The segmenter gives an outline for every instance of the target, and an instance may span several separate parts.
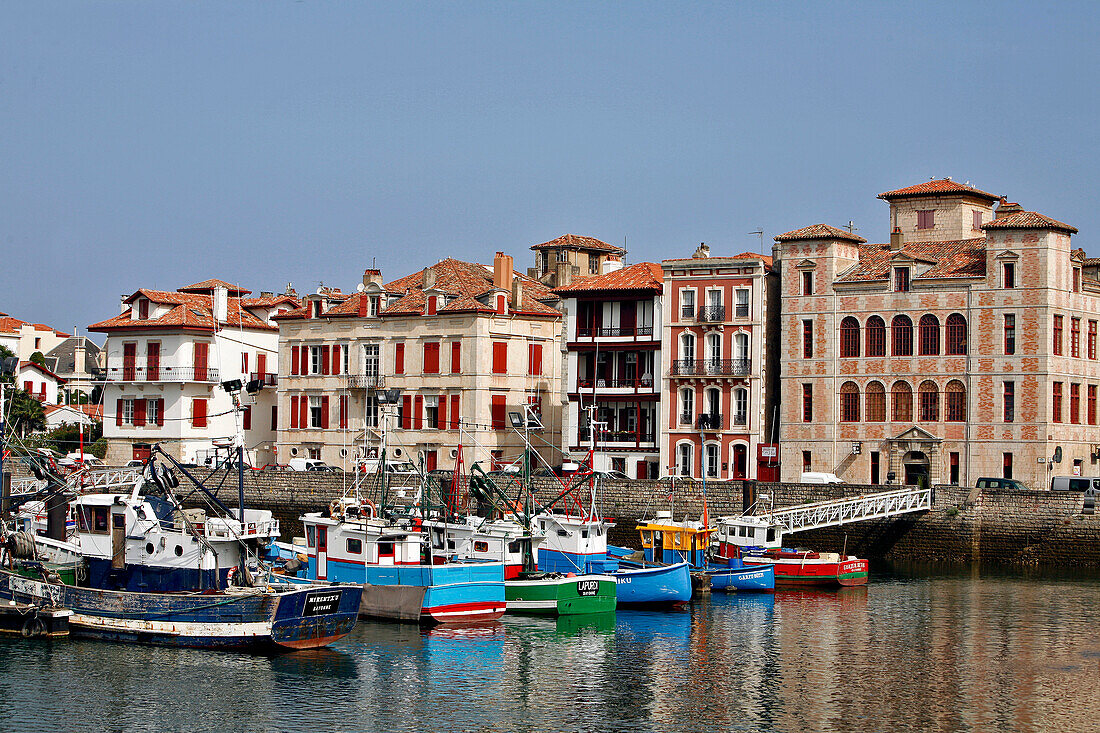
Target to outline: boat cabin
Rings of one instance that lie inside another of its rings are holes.
[[[712,530],[703,526],[700,522],[683,521],[679,522],[673,521],[670,512],[658,512],[656,518],[652,521],[643,522],[638,525],[645,561],[670,564],[686,561],[693,567],[706,568],[705,553],[709,545]]]
[[[544,513],[536,515],[532,530],[545,536],[538,550],[538,570],[551,572],[597,573],[612,572],[618,568],[618,562],[607,557],[607,530],[615,524],[602,520],[555,513]]]
[[[723,517],[718,520],[715,535],[718,554],[723,557],[738,557],[745,548],[758,548],[769,550],[782,548],[783,526],[766,516],[745,516]]]

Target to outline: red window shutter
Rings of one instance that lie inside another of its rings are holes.
[[[291,346],[291,375],[300,375],[300,352],[297,346]]]
[[[419,394],[415,396],[413,416],[414,426],[415,429],[422,429],[423,425],[423,397]]]
[[[29,395],[33,395],[34,390],[33,389],[33,381],[24,381],[24,391]]]
[[[331,370],[333,374],[339,374],[343,373],[343,351],[340,344],[333,345],[332,368]]]
[[[339,411],[339,427],[345,430],[348,426],[348,415],[349,399],[347,395],[340,396]]]
[[[404,374],[404,350],[405,344],[401,342],[395,345],[395,364],[394,368],[395,374]]]
[[[309,427],[309,401],[307,396],[303,395],[299,397],[299,404],[298,425],[300,429],[305,429]]]
[[[321,348],[321,375],[328,375],[330,372],[330,355],[331,351],[330,346],[324,344]]]
[[[325,429],[329,428],[329,396],[321,396],[321,428]]]
[[[310,372],[310,365],[311,363],[309,347],[304,345],[299,347],[300,349],[300,373],[307,376]]]
[[[459,394],[450,395],[450,428],[456,431],[459,427],[460,414],[459,416]]]
[[[507,342],[497,341],[493,343],[493,374],[503,374],[507,373]]]
[[[246,352],[242,352],[242,374],[245,374],[246,380],[249,373],[249,354]]]
[[[292,396],[290,404],[290,429],[296,429],[299,427],[298,418],[298,414],[299,396]]]
[[[47,383],[43,382],[40,387],[39,395],[41,400],[45,402],[46,396],[46,384]]]
[[[424,343],[424,373],[435,374],[439,373],[439,356],[440,344],[437,342]]]
[[[192,427],[207,427],[207,403],[205,398],[194,398],[192,408]]]
[[[440,395],[437,410],[437,425],[439,429],[447,429],[447,395]]]
[[[506,397],[502,395],[493,395],[491,398],[491,416],[492,428],[495,430],[501,430],[505,429],[506,421]]]
[[[541,375],[542,363],[542,344],[529,344],[529,375],[537,376]]]
[[[251,430],[251,424],[252,406],[246,406],[244,410],[242,418],[243,422],[243,430]]]
[[[400,425],[401,429],[410,429],[411,425],[412,399],[410,395],[405,395],[402,399],[402,407]]]
[[[451,373],[460,373],[461,369],[461,342],[455,340],[451,345]]]
[[[146,425],[147,404],[145,399],[135,400],[134,421],[134,425],[140,427]]]
[[[278,414],[278,409],[277,405],[273,405],[271,409],[271,430],[276,430],[278,422],[277,418]]]
[[[437,311],[437,296],[432,295],[427,297],[427,315],[435,315]]]
[[[118,399],[116,402],[116,406],[115,425],[123,425],[124,400]]]
[[[257,355],[256,364],[257,372],[261,380],[266,373],[266,354],[258,352]]]
[[[157,426],[163,426],[165,418],[165,402],[163,398],[156,399],[158,405],[156,423]]]

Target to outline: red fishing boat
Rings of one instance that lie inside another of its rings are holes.
[[[714,550],[721,559],[739,558],[748,566],[757,565],[774,567],[776,587],[834,587],[864,585],[868,579],[868,560],[833,552],[820,552],[782,547],[783,526],[767,516],[736,516],[717,519]]]

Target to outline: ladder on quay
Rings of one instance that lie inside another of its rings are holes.
[[[907,487],[901,489],[811,503],[772,511],[768,516],[783,527],[786,533],[790,533],[834,526],[871,519],[895,517],[910,513],[930,510],[932,505],[932,488]]]

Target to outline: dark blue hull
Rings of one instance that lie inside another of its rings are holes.
[[[350,632],[356,622],[362,590],[360,586],[337,586],[313,587],[285,592],[261,592],[182,594],[142,593],[86,588],[32,580],[0,569],[0,599],[51,604],[71,609],[70,630],[73,635],[134,643],[266,652],[320,647],[329,644]]]
[[[692,597],[690,569],[686,561],[672,565],[642,566],[622,561],[618,570],[610,573],[616,580],[617,586],[618,606],[643,606],[674,605],[689,602]]]
[[[198,589],[218,590],[227,588],[230,569],[224,568],[217,570],[201,570],[194,568],[162,567],[126,564],[121,570],[113,568],[111,560],[85,557],[85,562],[88,569],[88,587],[112,590],[148,593],[167,593],[188,592]]]
[[[706,570],[711,582],[711,587],[715,590],[738,591],[767,591],[774,590],[775,584],[774,567],[770,566],[720,567],[713,567]]]

